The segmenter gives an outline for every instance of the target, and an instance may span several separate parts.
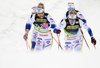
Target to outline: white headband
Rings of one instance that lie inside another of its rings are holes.
[[[74,19],[76,18],[76,14],[69,14],[69,18],[73,18],[71,19],[75,18]]]
[[[75,8],[74,4],[68,4],[68,8]]]
[[[36,12],[38,13],[42,13],[44,10],[44,8],[37,8]]]

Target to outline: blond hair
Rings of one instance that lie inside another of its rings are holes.
[[[68,2],[68,4],[75,4],[72,2]]]
[[[44,4],[40,2],[37,7],[40,8],[44,8]]]
[[[38,8],[35,6],[31,7],[34,8]]]
[[[74,10],[73,10],[68,13],[70,14],[76,14],[78,13]]]

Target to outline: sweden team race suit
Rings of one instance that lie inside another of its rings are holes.
[[[26,29],[30,30],[31,28],[32,23],[34,26],[34,28],[31,41],[32,44],[31,49],[41,50],[46,49],[50,49],[52,47],[53,41],[51,34],[50,35],[49,30],[51,33],[51,27],[53,30],[56,26],[55,22],[51,16],[47,13],[44,13],[43,17],[40,18],[37,14],[35,14],[31,17],[33,18],[29,18],[26,24],[26,26],[25,30],[28,30]],[[41,24],[44,24],[42,23],[47,23],[48,25],[47,29],[42,26]]]
[[[70,51],[74,49],[76,51],[81,51],[82,47],[82,38],[83,40],[82,35],[80,29],[81,27],[85,28],[88,32],[90,36],[93,36],[91,29],[87,24],[88,23],[85,23],[82,21],[78,19],[77,19],[73,25],[72,26],[67,18],[66,20],[62,21],[58,26],[56,29],[60,29],[59,30],[63,28],[65,33],[65,40],[64,47],[65,51]]]

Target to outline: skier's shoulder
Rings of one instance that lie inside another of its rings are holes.
[[[30,18],[31,18],[37,15],[35,14],[31,14]]]
[[[66,11],[66,15],[69,14],[69,11]]]
[[[74,10],[78,13],[82,13],[78,10]]]
[[[30,18],[31,18],[35,15],[37,14],[31,14]]]
[[[83,22],[83,21],[79,19],[79,22]]]
[[[44,13],[45,16],[51,18],[51,15],[48,13]]]
[[[31,14],[30,19],[30,20],[34,20],[36,18],[36,14]]]
[[[48,16],[50,14],[48,13],[44,13],[45,16]]]
[[[79,18],[79,24],[81,25],[85,23],[80,19]]]
[[[65,21],[65,20],[61,22],[63,23],[67,22]]]
[[[68,11],[67,9],[66,13],[70,12]]]
[[[30,18],[32,18],[33,14],[31,14]]]
[[[74,10],[77,12],[79,12],[79,10]]]
[[[33,20],[31,19],[35,18],[35,14],[31,14],[28,18],[28,20]]]
[[[67,19],[64,20],[67,22],[69,22],[69,20]]]

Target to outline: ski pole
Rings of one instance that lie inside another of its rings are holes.
[[[82,29],[80,28],[81,33],[83,37],[88,48],[90,50],[89,46],[84,36]]]
[[[26,46],[28,51],[28,47],[29,49],[30,47],[27,40],[25,40],[26,42]]]
[[[58,47],[59,45],[62,50],[64,49],[61,47],[61,46],[54,37],[48,29],[46,27],[47,30],[51,35],[54,39],[58,45]]]
[[[95,44],[94,47],[96,50]]]
[[[60,37],[59,39],[60,35],[61,34],[57,34],[59,44],[61,45],[60,41]],[[59,47],[58,45],[58,49],[59,51]],[[59,35],[59,36],[58,37],[58,35]]]

